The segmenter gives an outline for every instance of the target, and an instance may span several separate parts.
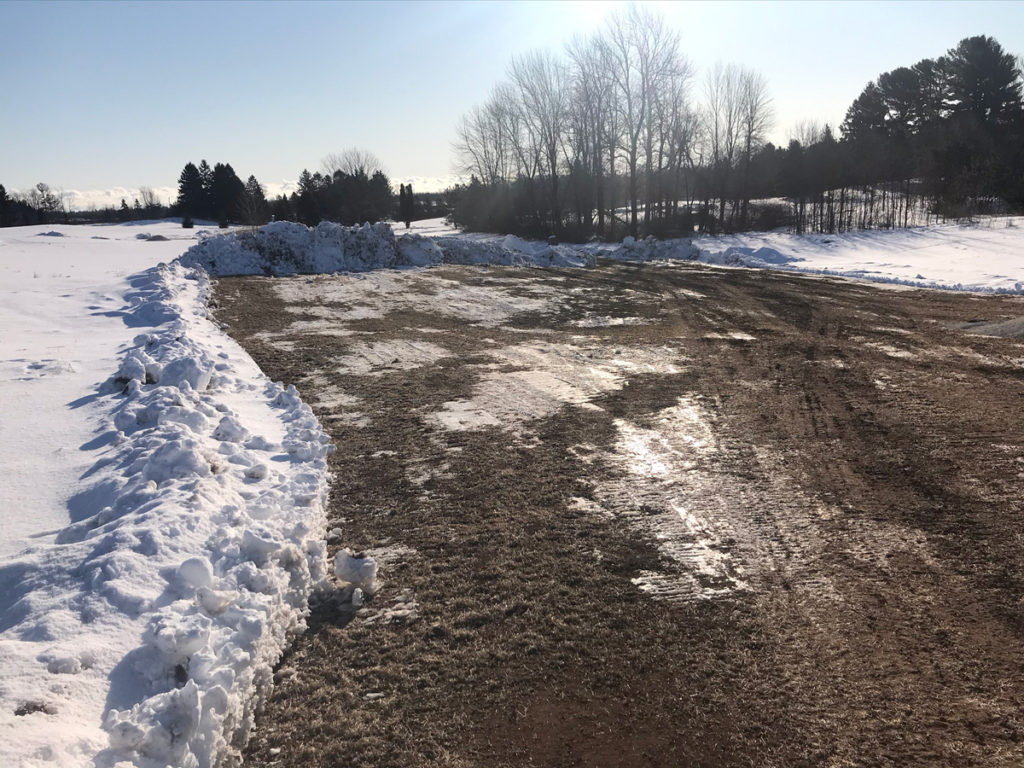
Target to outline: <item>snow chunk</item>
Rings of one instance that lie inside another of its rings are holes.
[[[377,564],[374,558],[361,554],[355,554],[347,549],[341,549],[335,557],[335,574],[342,584],[357,588],[367,595],[373,595],[379,587],[377,579]]]

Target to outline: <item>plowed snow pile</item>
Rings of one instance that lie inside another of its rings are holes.
[[[235,275],[284,275],[366,271],[385,268],[431,266],[443,264],[486,264],[520,266],[581,266],[592,263],[592,257],[572,247],[532,243],[510,236],[496,242],[468,240],[457,237],[426,237],[415,234],[404,234],[397,238],[387,222],[351,228],[325,221],[313,228],[290,222],[274,222],[254,231],[207,238],[182,256],[182,263],[189,266],[201,266],[214,276]]]
[[[68,477],[68,487],[51,496],[41,477],[39,502],[5,489],[4,521],[12,515],[60,521],[59,499],[65,499],[64,526],[32,534],[29,547],[0,561],[0,765],[211,766],[235,754],[249,733],[256,704],[268,691],[273,669],[290,636],[303,626],[309,593],[325,576],[323,532],[328,441],[314,416],[294,390],[268,381],[248,355],[205,318],[209,282],[203,272],[163,264],[103,285],[120,300],[119,309],[97,313],[94,271],[81,275],[71,269],[90,249],[107,255],[118,246],[82,243],[81,234],[93,230],[123,235],[124,228],[68,228],[61,245],[75,236],[78,246],[60,255],[21,244],[0,249],[9,308],[41,278],[20,282],[18,265],[26,261],[72,272],[79,282],[59,273],[66,300],[77,299],[82,320],[100,337],[69,351],[67,365],[27,367],[42,379],[4,378],[5,387],[21,386],[20,399],[7,410],[28,409],[39,424],[67,421],[71,428],[84,412],[93,438],[83,444],[35,446],[31,434],[2,430],[3,456],[23,452],[51,462],[55,478]],[[35,329],[31,313],[4,313],[5,331],[58,341],[70,331]],[[62,377],[79,398],[55,402],[36,396],[45,392],[45,375]],[[89,458],[76,483],[64,468],[81,467],[80,450]],[[116,363],[117,347],[126,333],[130,340]],[[92,380],[107,365],[106,381]],[[154,248],[141,238],[133,248]]]

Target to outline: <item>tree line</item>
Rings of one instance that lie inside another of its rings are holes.
[[[358,149],[327,155],[321,162],[321,170],[313,172],[305,169],[300,173],[296,190],[268,200],[264,186],[252,175],[244,184],[229,164],[217,163],[212,167],[204,160],[197,166],[190,162],[184,168],[178,180],[178,194],[175,211],[185,218],[186,227],[193,217],[214,220],[224,225],[233,222],[257,226],[272,220],[291,220],[313,226],[325,220],[351,225],[367,222],[374,223],[383,219],[406,220],[447,215],[443,194],[414,195],[410,184],[406,195],[396,196],[380,161],[370,152]]]
[[[9,194],[0,184],[0,227],[53,223],[119,222],[176,215],[182,217],[184,226],[192,227],[195,219],[214,221],[223,226],[233,223],[257,226],[272,220],[298,221],[313,226],[324,219],[350,225],[387,219],[406,221],[447,216],[449,212],[445,193],[414,194],[412,185],[402,185],[403,195],[395,195],[380,161],[368,151],[354,149],[324,157],[321,172],[301,171],[296,191],[268,199],[265,187],[251,174],[244,183],[229,163],[187,162],[179,175],[177,199],[169,206],[162,205],[151,188],[142,187],[131,204],[123,198],[119,206],[86,211],[70,211],[65,196],[42,182],[24,194]]]
[[[540,236],[553,233],[572,238],[709,233],[785,226],[800,232],[902,226],[937,218],[1024,206],[1024,121],[1021,109],[1021,72],[1017,61],[989,37],[967,38],[944,56],[881,75],[851,105],[838,138],[830,126],[801,125],[785,148],[766,141],[774,120],[766,79],[755,71],[735,65],[716,65],[698,81],[677,36],[654,11],[634,6],[612,15],[604,28],[589,38],[575,38],[559,56],[544,50],[511,60],[506,80],[460,121],[454,147],[460,168],[471,180],[448,191],[454,222],[467,228]]]

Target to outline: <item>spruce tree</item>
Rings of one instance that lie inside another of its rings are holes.
[[[178,196],[176,205],[183,217],[202,216],[203,190],[202,180],[198,169],[193,163],[188,162],[179,176],[178,185]]]
[[[198,170],[201,182],[202,193],[200,200],[200,210],[197,211],[197,215],[209,219],[213,218],[215,214],[214,208],[212,191],[213,185],[213,171],[205,159],[203,159],[200,164]]]

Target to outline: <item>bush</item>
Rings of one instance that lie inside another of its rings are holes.
[[[194,227],[194,223],[190,216],[186,215],[183,219],[182,224],[182,228],[190,229]]]

